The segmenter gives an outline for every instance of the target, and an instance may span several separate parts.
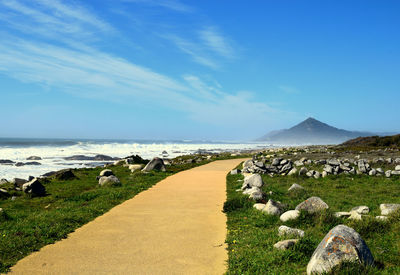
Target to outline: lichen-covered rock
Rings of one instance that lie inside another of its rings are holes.
[[[281,236],[286,235],[290,235],[300,237],[304,237],[305,232],[304,231],[299,229],[293,228],[283,225],[278,228],[278,235]]]
[[[307,274],[315,274],[328,273],[335,267],[346,261],[351,261],[366,265],[371,265],[374,263],[374,259],[367,245],[358,233],[353,229],[344,225],[339,225],[331,229],[318,246],[314,252],[307,266]]]
[[[256,187],[260,188],[262,187],[264,183],[263,184],[262,177],[258,174],[254,174],[249,176],[244,179],[244,185],[246,185],[251,188],[252,187]]]
[[[301,190],[305,190],[303,189],[305,188],[300,185],[296,183],[292,184],[290,188],[288,189],[289,193],[290,191]]]
[[[46,191],[45,188],[36,177],[34,179],[22,185],[22,191],[33,196],[41,196],[45,195]]]
[[[321,211],[325,209],[328,209],[329,207],[323,200],[318,197],[311,197],[297,205],[295,209],[301,211],[299,210],[303,210],[309,213],[313,213]]]
[[[166,170],[163,160],[161,158],[155,157],[157,158],[153,158],[142,170],[143,172],[147,172],[155,170],[160,171],[161,171],[165,172]]]

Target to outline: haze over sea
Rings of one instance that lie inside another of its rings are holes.
[[[45,139],[23,138],[0,138],[0,160],[10,160],[14,162],[13,164],[0,164],[0,178],[11,179],[16,177],[21,178],[27,178],[31,176],[37,177],[51,171],[55,171],[67,168],[77,168],[98,166],[104,164],[104,161],[85,160],[65,160],[64,158],[76,155],[82,155],[92,157],[101,154],[116,158],[122,158],[133,154],[138,155],[146,159],[150,159],[154,157],[163,157],[172,158],[181,155],[191,154],[196,152],[203,151],[210,153],[220,153],[218,152],[252,149],[269,146],[266,142],[253,143],[213,141],[171,140],[109,140],[87,139]],[[42,160],[34,160],[41,165],[29,165],[17,166],[14,164],[20,162],[24,163],[32,161],[26,158],[37,155]]]

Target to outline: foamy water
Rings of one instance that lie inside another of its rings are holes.
[[[121,158],[135,154],[139,155],[143,158],[148,159],[155,157],[161,157],[164,150],[168,153],[168,158],[171,158],[182,155],[192,154],[200,149],[215,153],[230,151],[246,150],[269,147],[267,143],[209,143],[177,142],[147,142],[143,143],[137,142],[98,142],[94,143],[89,141],[83,142],[76,142],[56,144],[46,145],[45,141],[39,145],[26,142],[22,142],[17,145],[5,142],[0,142],[0,159],[5,159],[17,162],[29,162],[28,157],[33,156],[38,156],[43,159],[36,161],[42,164],[37,166],[30,165],[20,166],[0,164],[0,178],[12,179],[16,177],[21,178],[27,178],[30,176],[39,176],[51,171],[55,171],[67,168],[80,168],[103,164],[105,162],[64,160],[65,157],[76,155],[94,156],[100,154]],[[68,144],[75,143],[71,145]]]

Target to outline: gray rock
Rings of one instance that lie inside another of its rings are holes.
[[[238,169],[234,169],[232,170],[231,170],[230,174],[233,175],[240,174],[241,171]]]
[[[300,185],[296,183],[295,183],[291,185],[288,190],[290,193],[290,191],[301,190],[305,190],[303,189],[305,188]]]
[[[27,160],[42,160],[42,158],[38,156],[31,156],[27,158],[25,159]]]
[[[376,216],[376,219],[384,221],[388,220],[388,217],[386,216]]]
[[[161,171],[165,172],[166,170],[163,160],[161,158],[155,157],[157,158],[153,158],[142,170],[143,172],[147,172],[155,170],[160,171]]]
[[[299,175],[302,176],[306,175],[308,171],[309,170],[305,167],[301,167],[299,171]]]
[[[325,171],[329,174],[332,174],[333,172],[333,167],[330,165],[324,165],[326,166],[322,169]]]
[[[391,171],[391,175],[400,175],[400,171]]]
[[[375,176],[377,173],[378,172],[374,169],[371,169],[368,174],[371,176]]]
[[[275,160],[274,158],[271,164],[271,165],[276,166],[280,165],[280,162],[283,160],[280,158],[275,158]]]
[[[267,203],[265,207],[264,207],[262,211],[267,214],[279,216],[283,211],[283,206],[278,202],[276,202],[270,199]]]
[[[262,187],[264,183],[263,182],[262,177],[258,174],[255,174],[245,177],[244,182],[244,184],[250,187]]]
[[[289,161],[287,159],[283,159],[280,163],[280,165],[286,165]]]
[[[397,158],[393,161],[397,164],[400,164],[400,158]]]
[[[353,229],[344,225],[339,225],[331,229],[318,246],[314,252],[307,266],[307,274],[317,274],[328,273],[335,267],[346,261],[353,261],[365,265],[373,265],[374,259],[371,252],[366,244],[359,234]]]
[[[297,168],[295,167],[293,168],[289,171],[287,175],[289,176],[294,175],[298,172]]]
[[[20,167],[25,165],[26,164],[22,162],[19,162],[15,163],[16,168],[17,167]]]
[[[333,166],[339,166],[340,164],[340,162],[336,159],[330,159],[326,162],[330,165]]]
[[[324,179],[328,174],[326,171],[323,171],[321,175]]]
[[[359,213],[355,211],[351,211],[350,213],[351,215],[350,214],[349,219],[354,220],[362,220],[362,215]]]
[[[10,160],[4,159],[0,159],[0,164],[14,164],[15,162]]]
[[[261,211],[262,210],[265,208],[266,204],[261,203],[257,203],[253,205],[254,208]]]
[[[100,177],[99,181],[99,185],[102,186],[120,186],[121,184],[120,180],[115,176],[113,175],[109,175],[111,176],[104,176]]]
[[[396,165],[395,167],[395,171],[400,171],[400,165]]]
[[[304,231],[299,229],[293,228],[283,225],[278,228],[278,235],[281,236],[286,235],[290,235],[298,237],[304,237],[305,232]]]
[[[243,168],[250,167],[253,165],[253,161],[251,160],[246,160],[243,164]]]
[[[391,170],[387,170],[385,173],[385,175],[388,179],[389,178],[391,177],[391,173],[392,171]]]
[[[325,209],[328,209],[329,207],[323,200],[318,197],[311,197],[297,205],[295,209],[301,211],[299,210],[303,210],[309,213],[313,213],[321,211]]]
[[[282,250],[286,250],[290,248],[295,245],[298,241],[298,239],[288,239],[290,240],[286,240],[280,241],[274,244],[274,247],[277,249]]]
[[[128,168],[132,173],[141,169],[142,169],[143,165],[141,164],[130,164]]]
[[[22,185],[22,191],[33,196],[41,196],[45,195],[46,191],[44,186],[40,183],[39,179],[35,178],[34,179]]]
[[[381,168],[377,168],[376,171],[377,173],[382,174],[384,173],[384,170]]]
[[[353,212],[353,211],[358,213],[359,214],[368,214],[370,210],[368,206],[358,206],[353,208],[349,211],[352,212]]]
[[[338,218],[345,217],[350,217],[351,215],[351,213],[349,212],[337,212],[333,214],[335,215],[334,216]]]
[[[99,175],[100,175],[100,177],[106,176],[104,177],[106,177],[114,175],[113,171],[109,169],[105,169],[101,171]]]
[[[0,179],[0,185],[3,185],[9,183],[8,180],[3,178],[4,179]]]
[[[294,161],[294,165],[297,167],[302,166],[304,166],[304,163],[302,161],[298,160],[296,161]]]
[[[56,179],[61,180],[71,180],[77,178],[74,173],[73,173],[71,169],[64,169],[66,170],[61,170],[57,172],[54,174]]]
[[[358,170],[362,173],[367,173],[368,171],[368,169],[367,169],[365,160],[361,159],[358,162]]]
[[[257,202],[262,201],[265,197],[266,196],[264,192],[263,192],[259,189],[260,190],[256,190],[252,192],[251,191],[249,198]]]
[[[300,215],[300,211],[296,210],[290,210],[288,211],[287,211],[280,216],[280,220],[283,222],[285,222],[291,220],[297,219]]]
[[[315,179],[319,179],[321,176],[321,174],[317,171],[315,171],[314,175],[313,175]]]
[[[385,215],[383,216],[389,215],[394,212],[400,209],[400,204],[380,204],[381,215]]]

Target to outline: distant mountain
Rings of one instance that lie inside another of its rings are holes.
[[[288,129],[273,131],[256,140],[259,141],[267,141],[272,143],[289,145],[290,144],[296,145],[317,144],[338,144],[353,138],[375,135],[374,133],[351,131],[336,128],[310,117],[304,121]]]

